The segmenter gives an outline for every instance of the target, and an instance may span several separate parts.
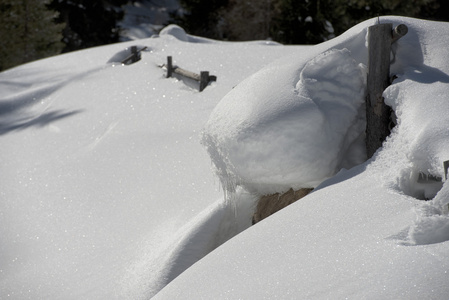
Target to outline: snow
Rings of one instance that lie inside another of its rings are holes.
[[[364,140],[359,138],[364,133],[363,120],[360,116],[364,111],[365,73],[360,65],[352,58],[349,50],[345,48],[341,50],[334,49],[323,53],[310,60],[305,56],[295,61],[290,57],[279,60],[247,79],[225,96],[212,113],[205,130],[203,142],[207,147],[225,187],[231,190],[235,185],[241,185],[251,192],[262,195],[307,187],[315,187],[344,166],[351,167],[367,159],[363,154]],[[346,152],[351,147],[362,154],[347,158]]]
[[[189,40],[189,38],[184,29],[176,25],[172,24],[165,27],[160,31],[160,35],[162,36],[169,35],[167,36],[172,36],[181,41],[188,42]]]
[[[0,137],[2,145],[0,167],[0,296],[12,299],[150,299],[270,299],[377,298],[400,299],[445,299],[449,293],[449,210],[449,190],[442,162],[449,160],[448,102],[449,64],[446,58],[448,24],[400,17],[381,17],[381,21],[407,25],[410,31],[395,44],[391,71],[398,77],[384,93],[385,100],[395,111],[398,123],[381,149],[367,162],[363,147],[364,118],[363,99],[367,60],[366,36],[368,26],[375,24],[378,18],[361,23],[337,38],[316,46],[283,46],[272,42],[226,43],[190,36],[180,28],[172,25],[153,38],[90,49],[35,62],[0,73]],[[317,187],[310,195],[251,227],[251,216],[258,194],[305,186]],[[178,78],[165,78],[162,65],[171,54],[175,64],[194,72],[208,70],[218,78],[202,92]],[[133,45],[143,48],[141,61],[123,67],[119,62]],[[420,181],[421,173],[430,178],[443,178],[443,182]]]
[[[151,292],[153,287],[139,279],[153,276],[155,271],[144,268],[158,260],[157,254],[178,241],[172,239],[188,229],[188,222],[197,220],[200,212],[211,206],[222,207],[223,194],[211,169],[210,159],[199,141],[199,134],[212,109],[225,94],[245,78],[276,58],[299,48],[267,45],[263,42],[233,44],[185,43],[168,34],[160,37],[85,50],[27,64],[0,74],[1,191],[0,212],[0,294],[15,299],[78,299],[82,298],[123,299],[131,289],[134,300]],[[174,78],[166,79],[164,70],[157,66],[164,63],[167,55],[172,55],[175,64],[194,72],[205,69],[218,76],[218,83],[212,83],[201,93]],[[118,62],[128,55],[132,45],[149,47],[142,52],[142,61],[122,67]],[[252,58],[241,52],[258,54]]]

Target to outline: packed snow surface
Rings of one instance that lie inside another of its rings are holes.
[[[367,59],[366,32],[378,19],[361,23],[337,38],[316,46],[284,46],[271,42],[224,43],[191,36],[175,25],[163,29],[158,37],[81,51],[31,63],[0,73],[0,266],[0,296],[7,299],[144,299],[300,299],[378,298],[397,299],[445,299],[449,294],[449,191],[442,162],[449,160],[449,100],[448,24],[398,17],[381,17],[381,23],[406,24],[410,31],[393,46],[391,73],[398,76],[383,95],[398,117],[393,132],[372,159],[366,161],[363,143],[364,125],[364,96]],[[315,192],[250,228],[250,220],[257,195],[311,186]],[[196,84],[180,77],[167,79],[161,66],[171,54],[176,65],[194,72],[206,70],[219,78],[200,93]],[[125,66],[120,64],[133,44],[143,49],[141,61]],[[219,190],[220,182],[226,193]]]

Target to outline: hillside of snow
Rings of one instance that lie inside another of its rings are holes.
[[[248,229],[211,253],[177,278],[158,294],[154,299],[349,299],[445,299],[449,294],[449,210],[449,190],[442,165],[449,158],[448,103],[449,64],[446,59],[449,40],[445,35],[449,24],[394,17],[382,17],[382,23],[406,24],[410,31],[393,47],[391,72],[398,77],[384,93],[386,103],[392,107],[397,117],[397,124],[382,148],[368,161],[360,164],[365,155],[363,149],[363,96],[364,82],[360,77],[367,64],[367,28],[377,20],[366,21],[333,40],[301,51],[301,55],[282,58],[251,76],[223,98],[213,111],[205,127],[203,140],[214,163],[217,174],[230,194],[238,186],[257,194],[285,191],[289,188],[318,187],[309,195],[276,214]],[[439,182],[428,178],[441,178]]]
[[[409,32],[395,44],[391,72],[398,76],[383,95],[397,116],[397,124],[382,148],[368,161],[364,149],[364,99],[367,58],[366,31],[378,18],[361,23],[333,40],[314,46],[285,46],[270,42],[221,42],[190,36],[177,26],[169,26],[152,38],[89,49],[31,63],[0,73],[0,293],[6,299],[297,299],[445,299],[449,293],[449,191],[442,162],[449,160],[449,101],[448,24],[400,17],[381,17],[381,23],[406,24]],[[257,195],[314,186],[313,193],[252,227],[251,219]],[[165,78],[163,65],[170,54],[176,65],[196,73],[207,70],[218,79],[199,93],[197,83],[181,78]],[[120,64],[134,44],[143,49],[140,61],[127,65]],[[422,176],[442,180],[423,180]]]
[[[152,291],[149,283],[159,256],[185,232],[189,221],[223,204],[223,193],[211,169],[210,159],[200,143],[199,135],[212,110],[221,98],[242,80],[280,56],[292,53],[302,47],[286,47],[263,42],[241,43],[220,43],[184,35],[181,29],[171,26],[156,38],[89,49],[31,63],[0,73],[0,138],[2,143],[0,182],[0,294],[15,299],[135,299]],[[167,55],[172,55],[175,64],[193,72],[208,70],[219,79],[200,93],[194,84],[174,78],[165,79],[165,70],[157,66],[166,63]],[[140,62],[121,66],[120,61],[129,55],[130,45],[147,46]],[[159,266],[164,271],[169,267]]]

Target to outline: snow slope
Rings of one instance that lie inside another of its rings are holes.
[[[148,46],[138,63],[125,66],[116,63],[129,54],[127,48],[137,43],[126,43],[90,49],[35,62],[0,73],[0,136],[2,148],[0,154],[0,295],[14,299],[136,299],[149,294],[152,289],[146,279],[154,275],[159,253],[177,242],[188,222],[210,206],[223,207],[223,193],[211,170],[210,158],[199,142],[199,134],[212,109],[225,94],[242,80],[276,58],[301,49],[261,43],[216,43],[191,37],[197,43],[178,40],[187,37],[181,30],[175,35],[163,34],[159,37],[138,41],[137,46]],[[192,71],[207,70],[218,77],[217,83],[213,83],[201,93],[175,78],[166,79],[164,70],[156,66],[166,62],[166,55],[173,55],[174,63]]]
[[[363,162],[361,99],[366,61],[366,29],[376,20],[365,21],[334,40],[312,47],[279,45],[265,42],[225,43],[189,36],[176,26],[167,27],[158,37],[138,41],[139,48],[147,46],[140,62],[125,66],[116,63],[128,54],[124,49],[136,44],[131,42],[81,51],[35,62],[0,73],[0,238],[0,295],[14,299],[150,299],[273,299],[383,298],[392,299],[445,299],[449,293],[449,243],[449,186],[445,183],[417,183],[420,172],[444,179],[443,161],[448,160],[447,104],[449,64],[446,58],[448,24],[395,17],[382,17],[382,22],[405,23],[410,32],[398,42],[392,72],[399,76],[383,95],[395,110],[398,123],[389,139],[370,161]],[[256,225],[249,228],[255,194],[305,185],[318,186],[313,193]],[[199,94],[192,82],[164,78],[164,71],[156,66],[165,62],[167,55],[173,55],[175,64],[192,71],[208,70],[219,78]],[[311,159],[318,167],[311,164],[298,173],[297,167]],[[219,188],[220,181],[225,189],[225,198]],[[305,114],[303,108],[309,109],[313,115]]]
[[[446,299],[449,295],[449,242],[448,183],[418,183],[419,173],[444,178],[443,162],[449,158],[448,103],[449,64],[446,59],[449,40],[446,34],[449,24],[394,17],[383,17],[381,22],[405,23],[410,32],[395,45],[395,59],[391,71],[399,77],[384,93],[386,100],[395,110],[398,123],[388,140],[372,159],[349,170],[343,170],[317,187],[313,193],[237,236],[194,265],[162,290],[154,299],[342,299]],[[345,146],[335,147],[333,138],[351,134],[354,117],[350,112],[358,110],[357,92],[361,85],[346,79],[355,90],[352,94],[343,83],[341,96],[333,82],[358,68],[341,55],[348,52],[357,63],[367,64],[365,39],[368,26],[374,24],[375,20],[368,20],[329,42],[302,51],[301,59],[286,58],[268,66],[248,79],[230,93],[217,105],[206,126],[203,138],[221,179],[231,192],[234,186],[242,186],[256,193],[280,191],[310,183],[310,177],[325,179],[335,172]],[[330,112],[343,121],[335,124]],[[314,67],[322,72],[309,72],[310,64]],[[333,108],[325,107],[326,101],[333,101]],[[319,116],[310,117],[303,109]],[[327,131],[319,126],[336,130]],[[357,81],[355,73],[351,78]],[[294,118],[299,125],[289,119]]]

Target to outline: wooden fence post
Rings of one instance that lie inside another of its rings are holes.
[[[171,56],[167,56],[167,63],[166,67],[167,69],[166,78],[168,78],[172,76],[173,70],[172,58]]]
[[[199,89],[200,93],[202,91],[208,86],[209,82],[215,81],[217,80],[217,76],[211,75],[210,76],[208,71],[201,71],[200,74],[194,73],[190,71],[181,68],[177,66],[173,66],[172,58],[171,56],[167,56],[167,64],[165,65],[161,65],[158,67],[166,67],[167,71],[166,76],[166,78],[172,77],[173,73],[189,78],[198,82],[199,82]]]
[[[390,60],[391,44],[407,33],[407,27],[404,25],[399,25],[393,32],[391,22],[384,24],[379,24],[369,27],[368,32],[368,48],[369,53],[368,68],[366,106],[366,117],[367,121],[366,128],[366,148],[368,158],[371,158],[377,149],[381,147],[383,142],[390,133],[390,124],[391,108],[385,104],[382,96],[383,92],[390,84]]]
[[[139,59],[138,57],[137,46],[131,46],[131,55],[132,53],[131,63],[134,63],[138,61]]]
[[[121,61],[122,64],[131,64],[136,62],[140,60],[141,58],[141,52],[148,48],[146,46],[139,50],[137,50],[137,46],[131,46],[130,50],[131,54]]]
[[[204,90],[207,86],[209,82],[209,72],[207,71],[201,71],[200,74],[200,83],[199,90],[200,92]]]

